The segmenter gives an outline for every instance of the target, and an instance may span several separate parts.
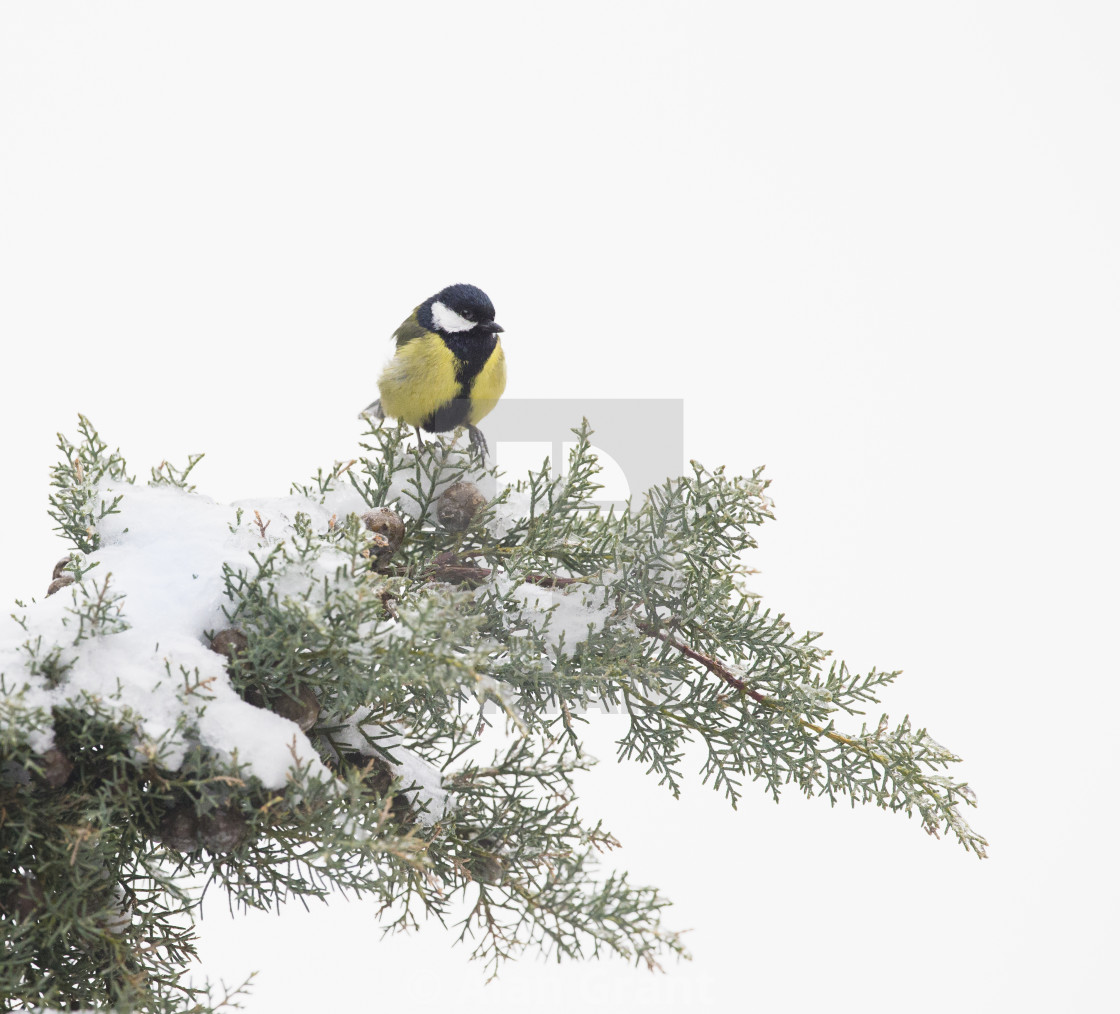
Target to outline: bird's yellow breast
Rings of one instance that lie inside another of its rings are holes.
[[[456,358],[438,335],[429,332],[402,345],[384,369],[378,382],[382,409],[386,415],[400,419],[412,426],[419,426],[440,407],[459,396],[459,384],[456,378]]]
[[[421,426],[441,407],[458,398],[469,397],[470,405],[466,421],[474,425],[492,410],[505,389],[506,375],[504,355],[499,341],[474,380],[464,392],[456,376],[457,358],[437,334],[427,332],[399,346],[395,355],[385,367],[378,381],[382,409],[386,416],[400,419],[411,426]]]
[[[479,421],[493,409],[505,389],[506,381],[506,369],[504,355],[499,339],[492,353],[475,379],[470,392],[471,407],[468,420],[473,425],[477,425]]]

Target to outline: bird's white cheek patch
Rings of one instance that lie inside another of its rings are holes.
[[[451,333],[470,330],[475,326],[474,322],[468,320],[439,301],[435,301],[431,308],[433,321],[438,329]]]

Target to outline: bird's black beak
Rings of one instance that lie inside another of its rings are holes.
[[[477,325],[479,329],[487,332],[494,333],[504,332],[504,328],[495,322],[491,321],[492,322],[481,323]]]

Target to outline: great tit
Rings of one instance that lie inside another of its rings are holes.
[[[504,355],[497,333],[505,330],[494,321],[495,312],[489,297],[480,289],[470,284],[450,285],[421,303],[393,334],[397,349],[378,379],[380,398],[361,413],[379,418],[397,418],[412,426],[435,434],[466,425],[472,446],[485,458],[487,451],[486,439],[476,425],[492,410],[505,389],[506,375]]]

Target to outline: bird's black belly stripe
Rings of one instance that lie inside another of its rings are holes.
[[[466,397],[460,397],[446,403],[429,416],[422,424],[422,428],[426,431],[435,433],[449,431],[466,424],[471,404],[470,399]]]
[[[465,424],[470,411],[470,394],[474,381],[496,348],[498,337],[494,334],[477,335],[470,331],[465,334],[441,335],[442,340],[456,358],[456,379],[459,384],[458,397],[439,408],[422,423],[422,429],[431,432],[445,432]]]

